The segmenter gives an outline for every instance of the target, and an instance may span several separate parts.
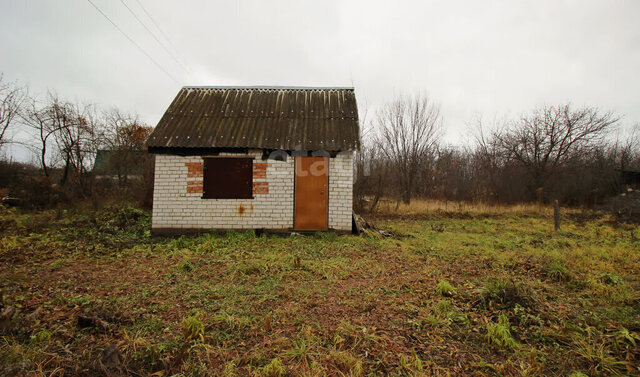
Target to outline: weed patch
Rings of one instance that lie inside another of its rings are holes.
[[[39,211],[0,210],[0,375],[110,375],[337,376],[389,375],[394,376],[581,376],[640,376],[640,295],[640,254],[637,229],[596,216],[574,221],[570,215],[563,219],[563,232],[554,232],[549,212],[543,209],[458,205],[428,213],[402,207],[404,213],[378,217],[379,226],[410,237],[351,236],[328,233],[304,236],[270,237],[249,232],[210,233],[186,237],[150,237],[150,213],[127,206],[111,207],[95,211]]]
[[[480,296],[476,302],[485,308],[506,309],[510,309],[518,305],[525,307],[532,307],[535,303],[534,293],[529,287],[524,284],[509,280],[489,280],[486,285],[479,293]]]
[[[184,340],[189,341],[198,339],[203,340],[204,334],[204,325],[201,319],[199,314],[195,314],[190,316],[183,319],[181,323],[181,327],[182,333]]]
[[[504,314],[500,314],[496,323],[490,323],[486,325],[487,334],[486,337],[487,342],[492,345],[502,349],[512,349],[516,347],[516,343],[511,334],[511,329],[508,318]]]
[[[437,283],[436,288],[436,292],[440,295],[446,297],[452,296],[455,291],[455,288],[449,282],[445,280],[442,280]]]

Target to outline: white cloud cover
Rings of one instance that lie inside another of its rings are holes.
[[[424,91],[441,104],[446,127],[446,140],[455,144],[464,138],[467,122],[479,113],[487,117],[508,114],[515,115],[541,105],[570,101],[575,104],[596,106],[622,114],[627,125],[640,122],[640,74],[640,41],[640,2],[631,0],[445,1],[348,1],[266,0],[196,1],[139,0],[179,50],[178,58],[186,63],[192,73],[186,73],[117,0],[91,0],[179,81],[174,83],[85,0],[32,1],[4,0],[0,8],[0,69],[7,79],[28,83],[32,92],[41,93],[51,89],[68,98],[139,113],[146,122],[155,125],[181,85],[250,85],[355,86],[361,110],[367,105],[370,112],[400,92]],[[160,37],[136,0],[123,0]]]

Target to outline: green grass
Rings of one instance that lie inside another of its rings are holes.
[[[442,296],[451,296],[455,291],[455,289],[452,284],[445,280],[440,280],[436,286],[436,292]]]
[[[408,376],[581,376],[640,375],[640,232],[637,226],[615,224],[605,215],[582,218],[569,212],[560,232],[555,232],[548,212],[493,211],[489,213],[436,212],[387,216],[373,219],[379,227],[392,231],[396,237],[338,235],[329,233],[289,237],[234,232],[166,238],[149,235],[150,214],[131,207],[111,207],[95,212],[34,212],[0,209],[0,289],[3,308],[15,308],[9,327],[0,331],[0,374],[31,375],[99,375],[127,370],[134,374],[257,376],[358,376],[381,375]],[[118,348],[120,365],[104,364],[103,353],[111,344]],[[78,327],[77,318],[79,314],[97,317],[105,327]]]
[[[501,349],[512,349],[516,347],[516,343],[511,334],[511,329],[508,317],[504,314],[500,314],[496,323],[488,323],[486,326],[487,332],[486,339],[488,343]]]

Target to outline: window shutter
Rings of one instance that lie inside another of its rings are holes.
[[[253,171],[253,158],[238,158],[230,157],[228,158],[205,158],[203,168],[203,198],[208,199],[252,199]]]

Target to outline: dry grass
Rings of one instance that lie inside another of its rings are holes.
[[[452,213],[459,214],[482,215],[553,215],[553,206],[549,204],[542,206],[532,203],[523,203],[510,205],[481,203],[458,201],[448,201],[425,199],[413,199],[410,204],[400,203],[393,199],[381,199],[375,212],[384,215],[419,215],[426,214],[443,213],[447,214]],[[575,212],[575,209],[563,209],[563,212]]]
[[[393,237],[338,235],[331,233],[277,238],[250,233],[206,234],[195,237],[155,238],[148,233],[150,213],[134,208],[113,208],[83,213],[28,212],[0,209],[0,311],[12,310],[0,327],[0,375],[262,376],[558,376],[640,376],[640,228],[631,224],[613,224],[608,217],[566,216],[561,231],[554,231],[549,216],[526,212],[527,207],[468,206],[463,217],[452,204],[415,202],[409,215],[380,216],[376,224],[397,235]]]

